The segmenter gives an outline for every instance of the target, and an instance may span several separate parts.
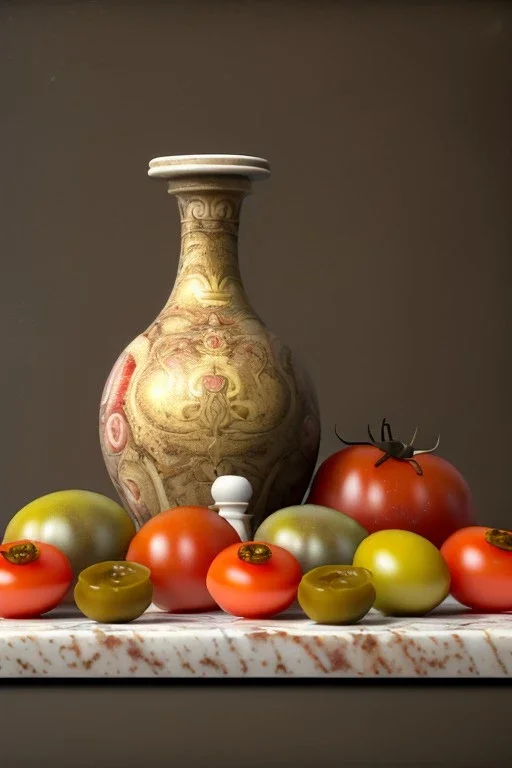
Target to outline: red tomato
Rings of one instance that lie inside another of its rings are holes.
[[[240,542],[240,537],[233,527],[215,512],[201,506],[181,506],[160,513],[143,525],[133,538],[126,555],[126,560],[136,562],[146,566],[150,569],[153,586],[153,601],[158,607],[171,612],[215,611],[218,607],[206,588],[206,577],[209,566],[217,554],[229,545]]]
[[[212,596],[223,610],[234,615],[246,618],[266,618],[287,609],[296,598],[298,586],[302,576],[302,569],[297,559],[284,548],[265,542],[246,542],[232,545],[221,552],[213,561],[207,574],[207,586]]]
[[[512,532],[493,529],[481,526],[472,526],[460,530],[451,535],[441,547],[441,553],[447,563],[451,576],[450,592],[456,600],[473,609],[488,612],[512,611]],[[503,548],[492,543],[493,540],[502,542]],[[486,534],[490,540],[486,540]]]
[[[33,618],[49,611],[56,607],[61,601],[72,583],[73,575],[69,560],[58,548],[46,543],[21,540],[0,545],[0,616],[4,618]]]
[[[415,459],[424,473],[419,476],[408,462],[390,458],[377,468],[374,464],[384,453],[373,446],[351,446],[336,453],[321,464],[314,478],[307,502],[337,509],[356,520],[370,533],[385,529],[405,529],[423,536],[439,547],[448,536],[459,528],[474,524],[476,520],[471,494],[467,483],[455,467],[445,460],[433,454],[417,455]]]

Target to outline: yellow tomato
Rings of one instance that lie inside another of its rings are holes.
[[[445,599],[449,592],[450,576],[448,568],[440,552],[430,541],[412,532],[398,529],[377,531],[362,541],[354,555],[353,565],[366,568],[371,571],[376,592],[375,608],[386,614],[393,615],[423,615],[431,611]]]

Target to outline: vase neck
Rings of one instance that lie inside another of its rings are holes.
[[[243,199],[250,191],[251,183],[246,178],[224,176],[206,177],[174,179],[168,183],[168,191],[177,197],[181,223],[181,252],[176,280],[169,302],[186,308],[235,306],[248,303],[242,285],[238,261],[238,232],[240,211]]]

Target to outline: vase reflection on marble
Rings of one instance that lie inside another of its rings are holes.
[[[271,511],[302,501],[316,464],[320,437],[319,409],[312,382],[287,347],[272,334],[251,307],[240,279],[237,244],[240,206],[253,181],[269,175],[268,162],[259,158],[225,155],[160,157],[150,162],[149,176],[167,179],[169,193],[177,197],[181,221],[181,252],[175,285],[166,304],[153,323],[122,352],[105,384],[100,407],[100,442],[108,473],[137,527],[168,507],[188,504],[211,505],[211,483],[220,475],[244,475],[255,490],[251,505],[253,531]]]

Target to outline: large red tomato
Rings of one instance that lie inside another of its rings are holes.
[[[375,463],[384,455],[382,451],[370,445],[345,447],[322,463],[313,480],[307,502],[337,509],[356,520],[370,533],[385,529],[405,529],[423,536],[439,547],[450,534],[462,527],[472,525],[476,522],[473,503],[468,485],[456,468],[447,461],[433,454],[414,456],[423,473],[419,475],[408,461],[390,458],[376,468]]]
[[[231,525],[214,511],[198,506],[181,506],[160,513],[143,525],[133,538],[126,555],[126,560],[136,562],[150,568],[153,587],[153,601],[156,606],[170,612],[208,611],[218,609],[206,586],[206,578],[209,566],[219,552],[233,544],[241,542],[239,535]]]
[[[441,553],[447,564],[451,575],[450,591],[453,597],[461,603],[473,609],[488,612],[512,611],[512,532],[480,526],[471,526],[456,532],[447,539],[441,548]]]

